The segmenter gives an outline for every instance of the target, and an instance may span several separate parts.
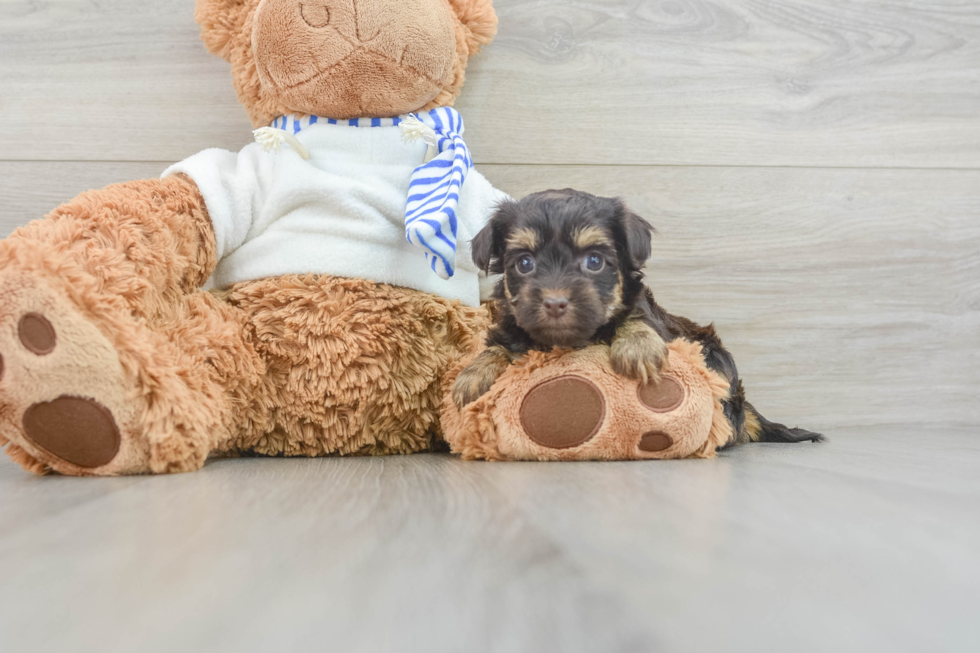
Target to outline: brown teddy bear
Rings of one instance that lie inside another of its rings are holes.
[[[257,142],[236,153],[209,149],[174,166],[161,179],[129,182],[86,193],[0,241],[0,445],[27,470],[89,476],[197,470],[213,452],[298,455],[407,453],[426,449],[435,433],[445,377],[475,345],[488,320],[467,245],[502,196],[473,167],[458,113],[448,108],[462,88],[467,59],[495,36],[496,17],[490,0],[198,0],[196,15],[207,47],[230,62],[238,95],[256,128]],[[201,290],[210,277],[217,290]]]

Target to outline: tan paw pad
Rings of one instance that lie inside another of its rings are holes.
[[[18,332],[19,338],[24,347],[36,355],[43,356],[51,353],[56,347],[57,338],[55,330],[50,321],[41,314],[32,312],[24,315],[20,320],[18,326]]]
[[[565,449],[579,446],[593,438],[601,427],[605,417],[605,401],[599,389],[589,380],[576,376],[566,376],[548,380],[532,388],[523,401],[520,412],[521,425],[529,438],[539,445],[553,449]]]
[[[652,411],[662,413],[669,412],[679,407],[685,399],[685,390],[678,381],[670,377],[663,377],[657,382],[639,385],[637,390],[640,402]]]
[[[133,390],[133,380],[124,369],[115,346],[93,321],[58,287],[60,281],[30,274],[7,271],[0,278],[0,352],[2,356],[2,374],[0,378],[0,436],[25,452],[39,467],[67,474],[107,475],[144,470],[149,449],[145,443],[132,437],[144,405]]]
[[[108,409],[92,399],[72,396],[62,396],[48,402],[34,404],[25,411],[23,425],[25,435],[36,446],[69,463],[88,469],[100,467],[111,462],[119,451],[121,440],[120,432],[112,415]]]
[[[638,445],[639,450],[652,453],[664,451],[670,448],[674,443],[673,438],[665,433],[658,431],[653,431],[643,434]]]

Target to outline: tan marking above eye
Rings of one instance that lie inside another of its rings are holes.
[[[507,237],[507,247],[510,249],[525,249],[533,251],[537,246],[537,235],[533,230],[526,228],[519,228]]]
[[[588,226],[575,231],[573,235],[573,242],[577,248],[582,249],[599,246],[612,246],[612,241],[607,233],[599,227],[595,226]]]

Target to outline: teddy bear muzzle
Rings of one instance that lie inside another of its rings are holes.
[[[440,0],[263,0],[254,18],[252,40],[260,80],[266,91],[275,95],[292,111],[341,119],[357,117],[386,117],[417,110],[435,97],[451,80],[457,55],[454,17],[447,3]]]

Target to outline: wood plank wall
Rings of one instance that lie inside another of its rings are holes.
[[[972,0],[912,0],[865,2],[846,0],[497,0],[500,37],[471,63],[463,96],[458,103],[479,170],[516,197],[542,188],[571,186],[624,198],[660,230],[649,275],[655,291],[668,309],[716,324],[741,365],[753,401],[769,416],[833,433],[835,427],[890,424],[980,425],[980,4]],[[250,139],[250,126],[234,95],[227,64],[205,52],[193,20],[193,0],[5,0],[0,5],[0,234],[39,216],[81,191],[118,181],[158,175],[168,164],[206,147],[240,148]]]

